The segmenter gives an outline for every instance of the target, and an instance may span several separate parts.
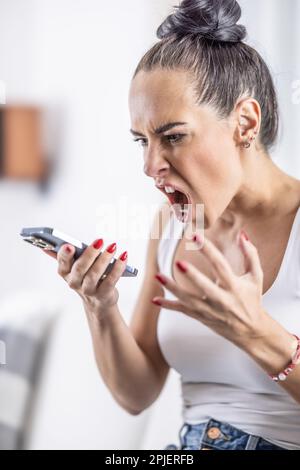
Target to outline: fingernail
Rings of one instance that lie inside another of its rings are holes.
[[[184,263],[180,261],[178,261],[177,260],[176,265],[181,272],[186,273],[187,271],[187,265]]]
[[[250,240],[247,234],[243,229],[241,232],[241,237],[245,237],[243,238],[247,241],[251,241]]]
[[[128,256],[128,254],[126,250],[125,252],[121,254],[120,259],[122,261],[126,261]]]
[[[198,234],[197,234],[193,237],[193,241],[198,244],[201,245],[203,244],[203,240],[202,237]]]
[[[156,274],[158,275],[155,275],[155,277],[161,284],[166,285],[167,283],[166,279],[162,276],[160,274]]]
[[[66,252],[70,254],[72,252],[72,248],[71,247],[67,245],[68,246],[64,246],[66,247],[64,248]]]
[[[156,299],[152,299],[152,303],[156,305],[161,306],[162,305],[160,301]]]
[[[99,239],[97,240],[93,243],[93,247],[97,250],[101,248],[103,244],[103,239]]]
[[[116,249],[116,243],[114,243],[108,246],[110,247],[107,248],[107,252],[111,253],[112,254]]]

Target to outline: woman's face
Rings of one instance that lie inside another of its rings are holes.
[[[189,81],[186,72],[176,71],[156,70],[149,72],[140,71],[132,81],[129,97],[129,104],[133,134],[142,146],[144,161],[144,173],[153,179],[154,184],[166,186],[173,186],[186,195],[187,199],[180,199],[180,193],[168,194],[164,188],[161,189],[173,204],[178,202],[191,203],[192,221],[196,216],[196,204],[204,204],[204,228],[209,228],[216,221],[233,199],[242,183],[243,172],[241,166],[239,149],[235,142],[234,135],[237,122],[233,119],[223,120],[218,119],[216,112],[208,105],[196,105],[192,86]],[[173,128],[159,132],[159,128],[170,123],[177,123]]]

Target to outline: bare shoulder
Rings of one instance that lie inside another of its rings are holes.
[[[155,275],[158,271],[157,255],[159,243],[164,229],[171,215],[171,209],[170,205],[167,201],[160,208],[155,215],[152,225],[148,243],[145,270],[142,286],[134,309],[130,324],[130,328],[133,335],[138,344],[147,356],[154,366],[163,384],[167,376],[169,370],[169,366],[162,355],[157,338],[157,324],[160,308],[151,302],[152,297],[163,295],[163,289],[155,279]]]

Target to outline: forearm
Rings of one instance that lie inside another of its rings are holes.
[[[152,364],[146,355],[138,345],[129,328],[124,321],[116,305],[104,315],[96,315],[85,309],[92,337],[95,356],[99,371],[105,383],[118,403],[124,408],[132,414],[136,414],[151,405],[154,401],[159,393],[159,381]]]
[[[243,349],[259,364],[266,373],[271,374],[277,374],[283,370],[291,361],[292,355],[295,351],[295,338],[293,335],[294,332],[289,332],[275,320],[266,313],[262,322],[257,338],[243,345]],[[300,363],[287,377],[285,381],[280,381],[276,383],[284,388],[300,405]]]

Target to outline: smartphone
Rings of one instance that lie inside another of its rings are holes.
[[[32,227],[28,228],[23,228],[20,234],[24,241],[45,250],[58,253],[59,250],[62,245],[67,243],[73,245],[75,248],[74,260],[78,259],[79,257],[88,246],[88,245],[54,228],[44,227]],[[127,265],[121,277],[133,277],[137,276],[138,270],[135,268]],[[117,258],[113,258],[101,278],[101,280],[104,279],[111,270]]]

